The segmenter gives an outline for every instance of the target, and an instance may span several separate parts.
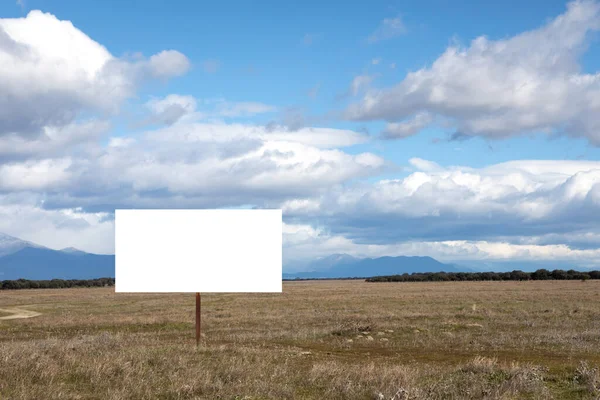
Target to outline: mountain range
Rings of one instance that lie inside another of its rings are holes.
[[[115,256],[91,254],[71,247],[60,250],[56,250],[0,233],[0,280],[29,279],[36,280],[59,279],[90,279],[115,276]],[[469,270],[450,264],[444,264],[430,257],[402,257],[356,258],[346,254],[336,254],[317,259],[304,266],[304,272],[290,273],[283,273],[283,279],[340,278],[363,277],[419,272],[455,272]]]
[[[358,258],[345,254],[335,254],[319,258],[303,264],[298,268],[299,272],[291,272],[283,273],[283,279],[358,278],[409,273],[430,272],[451,272],[510,271],[516,269],[527,271],[534,271],[541,268],[566,270],[570,269],[585,270],[590,268],[578,268],[569,263],[544,263],[540,262],[520,263],[485,263],[480,261],[476,263],[465,262],[460,265],[442,263],[430,257],[409,257],[405,256],[369,258]],[[91,279],[115,276],[115,255],[90,254],[72,247],[56,250],[0,233],[0,280],[13,280],[21,278],[35,280],[64,279]],[[286,265],[287,269],[294,266]]]
[[[68,279],[91,279],[115,276],[115,255],[102,255],[87,253],[71,247],[60,250],[55,250],[0,233],[0,280],[14,280],[22,278],[33,280]]]
[[[310,263],[304,267],[305,272],[287,273],[282,274],[284,279],[308,279],[331,278],[358,278],[409,273],[438,272],[469,272],[471,269],[451,264],[444,264],[430,257],[409,257],[405,256],[389,257],[389,256],[374,258],[356,258],[346,254],[336,254],[318,259]]]

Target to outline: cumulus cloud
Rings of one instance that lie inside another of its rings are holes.
[[[129,207],[144,208],[211,208],[247,204],[263,206],[285,202],[305,195],[316,196],[347,181],[377,174],[386,166],[385,161],[372,153],[347,154],[337,148],[363,142],[367,137],[351,131],[323,128],[304,128],[294,132],[278,126],[268,130],[264,127],[242,124],[180,122],[164,128],[143,132],[133,137],[112,137],[105,146],[98,143],[60,157],[17,160],[0,164],[0,231],[48,246],[66,247],[73,246],[92,251],[107,251],[107,240],[103,244],[93,243],[110,230],[111,224],[107,221],[115,208]]]
[[[105,209],[121,204],[169,204],[169,199],[187,204],[200,203],[215,206],[223,199],[229,197],[228,204],[246,199],[245,204],[276,199],[284,199],[307,193],[318,193],[329,187],[354,178],[368,176],[380,171],[386,164],[381,158],[369,153],[349,155],[336,148],[366,141],[363,135],[350,131],[322,128],[306,128],[293,132],[277,127],[269,130],[260,126],[218,123],[211,124],[184,123],[143,133],[135,137],[113,137],[105,147],[99,146],[84,149],[67,157],[35,161],[19,161],[3,165],[0,189],[6,191],[45,190],[49,196],[47,206],[69,208],[97,203],[104,204]]]
[[[149,62],[149,71],[154,77],[161,78],[166,78],[183,75],[190,69],[190,63],[186,56],[179,52],[174,50],[166,50],[150,57]]]
[[[133,138],[127,137],[111,137],[108,144],[108,147],[113,147],[120,148],[127,147],[135,143],[137,141]]]
[[[108,231],[111,210],[121,207],[161,208],[208,208],[249,204],[261,207],[281,207],[284,213],[284,254],[286,262],[337,253],[346,253],[361,257],[376,257],[386,255],[430,255],[443,261],[462,260],[561,260],[596,265],[599,259],[600,237],[598,210],[600,203],[600,161],[514,161],[477,169],[459,166],[446,167],[425,159],[411,158],[409,174],[403,178],[349,184],[357,179],[379,173],[386,163],[382,158],[369,153],[349,155],[335,148],[357,135],[332,129],[326,137],[338,137],[337,141],[322,143],[318,131],[295,132],[272,130],[240,124],[185,124],[185,130],[176,125],[148,132],[133,138],[113,137],[108,145],[86,155],[3,164],[0,173],[0,231],[34,241],[67,245],[67,234],[76,235],[81,244],[87,239],[96,252],[101,246],[92,242]],[[33,217],[42,219],[28,227],[16,221]]]
[[[298,106],[281,107],[272,120],[266,124],[266,128],[270,131],[276,129],[281,130],[283,129],[292,132],[296,132],[306,128],[322,125],[331,121],[332,114],[317,115],[312,113],[306,108],[308,107]],[[313,90],[310,94],[315,94]],[[318,85],[314,90],[319,88]]]
[[[130,60],[116,58],[104,47],[75,27],[71,22],[57,19],[54,15],[31,10],[25,18],[0,19],[0,93],[0,136],[13,135],[36,139],[48,129],[58,130],[73,123],[84,112],[116,113],[124,100],[134,95],[136,88],[147,79],[166,78],[183,74],[189,67],[189,62],[183,54],[173,50],[164,51],[147,59],[140,57]]]
[[[72,176],[68,170],[71,165],[71,160],[67,158],[61,159],[51,159],[35,161],[29,161],[18,163],[0,164],[0,192],[23,191],[35,191],[51,189],[52,190],[61,190]]]
[[[138,162],[148,158],[146,151],[135,154],[133,149],[129,148],[127,154],[131,161],[119,160],[122,181],[127,181],[137,191],[165,190],[174,194],[226,193],[243,197],[245,193],[252,193],[261,197],[296,196],[300,193],[314,192],[354,177],[365,176],[382,166],[382,160],[375,156],[350,156],[336,150],[321,150],[298,143],[287,142],[266,142],[254,147],[252,142],[236,151],[230,147],[222,148],[214,146],[211,152],[202,157],[182,149],[176,154],[168,155],[159,153],[153,156],[155,162],[142,164]],[[227,154],[233,150],[235,154]]]
[[[532,259],[599,260],[600,163],[589,161],[516,161],[479,168],[444,166],[417,157],[410,160],[406,174],[397,179],[371,180],[390,165],[382,158],[369,152],[343,151],[347,147],[369,142],[369,135],[349,130],[319,127],[300,109],[280,109],[260,102],[236,102],[174,94],[148,101],[145,108],[154,129],[106,137],[111,125],[107,116],[117,112],[124,101],[133,96],[143,81],[180,76],[190,68],[189,60],[180,53],[169,49],[147,58],[139,55],[118,58],[68,22],[35,10],[22,19],[0,19],[0,138],[0,231],[54,248],[71,246],[102,253],[114,251],[112,210],[123,207],[156,208],[205,208],[241,206],[280,207],[284,210],[284,257],[291,260],[342,252],[360,256],[403,255],[429,255],[445,260]],[[484,134],[495,137],[533,129],[573,134],[584,132],[592,141],[598,104],[597,76],[581,73],[577,60],[585,49],[587,33],[598,29],[597,3],[581,1],[570,4],[566,13],[541,29],[496,42],[480,37],[467,48],[451,47],[430,67],[407,76],[396,88],[377,90],[371,88],[372,76],[356,76],[349,91],[365,98],[348,111],[353,119],[387,119],[384,138],[410,137],[433,122],[454,127],[460,135]],[[281,121],[262,126],[234,120],[280,111]],[[385,20],[372,42],[398,35],[401,20]],[[215,73],[220,64],[203,65]]]
[[[367,38],[367,42],[371,44],[396,37],[401,35],[407,32],[407,29],[401,17],[399,16],[393,18],[385,18],[373,33]]]
[[[38,135],[34,138],[23,137],[15,133],[0,135],[0,160],[5,162],[28,159],[37,159],[55,156],[60,156],[70,151],[74,152],[78,147],[85,147],[89,142],[106,135],[112,125],[108,121],[100,120],[89,120],[76,123],[71,123],[61,127],[43,127]]]
[[[425,112],[420,112],[413,117],[406,121],[397,123],[388,123],[382,135],[385,139],[394,139],[405,138],[416,134],[431,123],[433,119],[429,113]]]
[[[324,149],[333,149],[368,142],[368,136],[350,130],[308,127],[293,131],[284,126],[276,125],[265,126],[244,124],[240,123],[235,124],[217,123],[189,123],[184,125],[165,128],[154,131],[147,132],[146,136],[149,140],[165,145],[170,143],[180,146],[196,143],[218,143],[231,144],[248,140],[253,140],[297,143],[312,147]]]
[[[438,116],[455,129],[458,136],[482,136],[492,138],[500,138],[527,133],[564,134],[587,137],[593,144],[600,145],[600,73],[583,73],[579,60],[588,47],[590,34],[600,29],[600,3],[589,0],[579,0],[569,3],[565,12],[540,28],[501,40],[491,40],[484,36],[474,39],[468,47],[452,45],[430,66],[408,74],[402,82],[390,88],[374,89],[367,92],[361,102],[351,105],[347,110],[347,117],[356,120],[386,120],[393,123],[423,112]]]
[[[473,265],[489,264],[495,262],[499,263],[507,261],[535,262],[550,261],[555,263],[566,262],[574,262],[583,267],[600,267],[600,249],[596,248],[588,249],[575,249],[563,244],[548,244],[544,245],[526,244],[517,244],[499,241],[491,242],[479,240],[468,241],[464,240],[434,241],[411,240],[388,244],[373,244],[357,242],[340,235],[332,234],[325,229],[315,227],[309,224],[284,224],[283,231],[284,259],[287,264],[302,267],[305,263],[310,262],[317,258],[335,254],[348,254],[357,258],[391,256],[419,256],[428,255],[444,262],[454,262],[458,260]]]
[[[308,221],[316,216],[329,226],[333,234],[342,236],[360,243],[385,244],[414,240],[433,241],[466,240],[506,241],[524,245],[523,237],[536,237],[549,234],[566,235],[585,233],[600,233],[598,229],[600,201],[600,163],[592,161],[513,161],[478,169],[463,167],[443,167],[425,160],[413,159],[411,163],[416,170],[402,179],[381,180],[373,184],[365,184],[332,190],[318,198],[308,198],[305,204],[297,202],[293,208],[288,208],[288,215],[296,221]]]
[[[185,96],[172,94],[160,99],[152,99],[146,104],[153,114],[153,118],[151,118],[149,122],[170,125],[176,122],[185,115],[190,114],[196,111],[196,99],[192,96]]]

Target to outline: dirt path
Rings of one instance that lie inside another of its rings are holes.
[[[7,316],[0,317],[0,320],[7,320],[18,319],[29,318],[36,317],[42,314],[37,312],[18,308],[9,308],[5,309],[0,307],[0,312],[12,314]]]

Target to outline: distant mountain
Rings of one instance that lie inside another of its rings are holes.
[[[341,265],[346,265],[354,263],[361,260],[347,254],[334,254],[329,256],[319,258],[310,263],[310,269],[316,271],[323,271],[328,270]]]
[[[64,253],[74,254],[78,254],[82,255],[87,254],[89,254],[73,247],[69,247],[67,248],[61,249],[60,251]]]
[[[0,257],[14,253],[27,247],[44,248],[43,246],[36,245],[36,244],[26,241],[1,233],[0,234]]]
[[[59,279],[90,279],[115,276],[115,260],[114,255],[100,255],[87,253],[77,249],[69,248],[58,250],[54,250],[12,237],[4,234],[0,234],[0,280],[29,279],[36,280]]]
[[[368,277],[409,273],[432,272],[455,272],[470,271],[470,269],[450,264],[444,264],[430,257],[408,257],[404,256],[371,258],[360,259],[344,254],[337,254],[316,260],[305,267],[308,272],[287,273],[283,274],[284,279],[291,279],[298,278],[303,279],[326,278],[337,278]]]

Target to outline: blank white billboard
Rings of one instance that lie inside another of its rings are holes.
[[[282,210],[218,209],[214,210],[115,210],[115,292],[282,292]]]

